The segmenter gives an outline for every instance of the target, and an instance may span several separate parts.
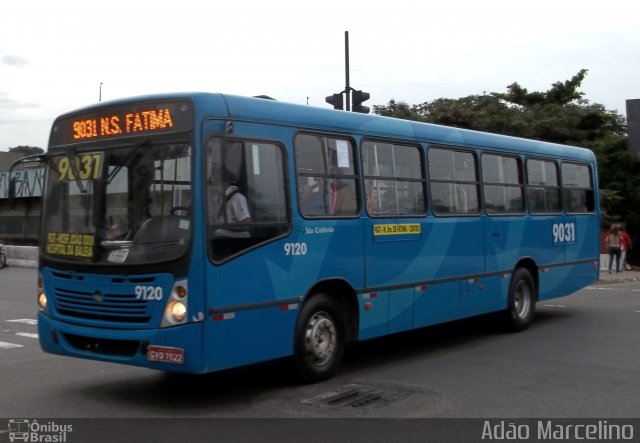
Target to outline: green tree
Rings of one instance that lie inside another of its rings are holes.
[[[18,153],[23,154],[24,156],[41,154],[45,152],[42,148],[29,146],[18,146],[13,148],[9,148],[9,152]]]
[[[504,93],[493,92],[485,95],[473,95],[456,99],[442,98],[414,105],[392,100],[386,105],[373,107],[376,114],[469,129],[503,134],[583,147],[593,150],[598,160],[600,194],[604,225],[615,222],[624,222],[634,238],[640,229],[640,162],[627,148],[627,132],[625,118],[616,112],[607,110],[603,105],[587,101],[580,89],[588,71],[583,69],[569,79],[553,83],[547,91],[529,91],[516,82],[508,85]]]

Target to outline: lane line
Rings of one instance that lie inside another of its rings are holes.
[[[0,349],[4,349],[19,348],[24,347],[23,345],[5,342],[0,341]]]
[[[27,337],[35,339],[38,339],[39,337],[40,336],[36,333],[31,333],[19,332],[14,335],[18,336]]]
[[[11,320],[5,320],[8,322],[17,323],[21,323],[33,325],[37,325],[37,320],[33,319],[13,319]]]

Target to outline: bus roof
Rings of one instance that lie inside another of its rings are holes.
[[[197,116],[204,118],[230,118],[237,121],[251,121],[274,124],[312,130],[318,130],[341,133],[347,132],[359,135],[463,147],[472,147],[502,151],[520,151],[535,155],[560,157],[594,162],[595,155],[589,149],[509,136],[381,116],[343,111],[289,103],[263,98],[203,92],[183,92],[185,93],[162,94],[134,97],[95,104],[66,114],[58,118],[101,108],[150,101],[164,101],[178,99],[189,99],[194,101]]]

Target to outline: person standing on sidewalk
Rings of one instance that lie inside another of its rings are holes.
[[[607,236],[605,241],[608,246],[609,256],[609,274],[611,274],[611,269],[614,256],[616,259],[616,273],[620,273],[620,264],[621,252],[622,238],[620,234],[620,230],[618,226],[612,226],[611,230]]]
[[[631,270],[631,267],[628,265],[626,260],[628,252],[632,246],[632,242],[630,236],[626,233],[622,227],[620,228],[621,244],[621,270]]]

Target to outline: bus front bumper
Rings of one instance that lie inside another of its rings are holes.
[[[128,329],[122,330],[88,327],[55,320],[39,311],[38,316],[38,328],[40,345],[45,352],[59,355],[132,365],[170,372],[195,373],[202,373],[201,343],[202,335],[202,323],[196,323],[159,329]]]

